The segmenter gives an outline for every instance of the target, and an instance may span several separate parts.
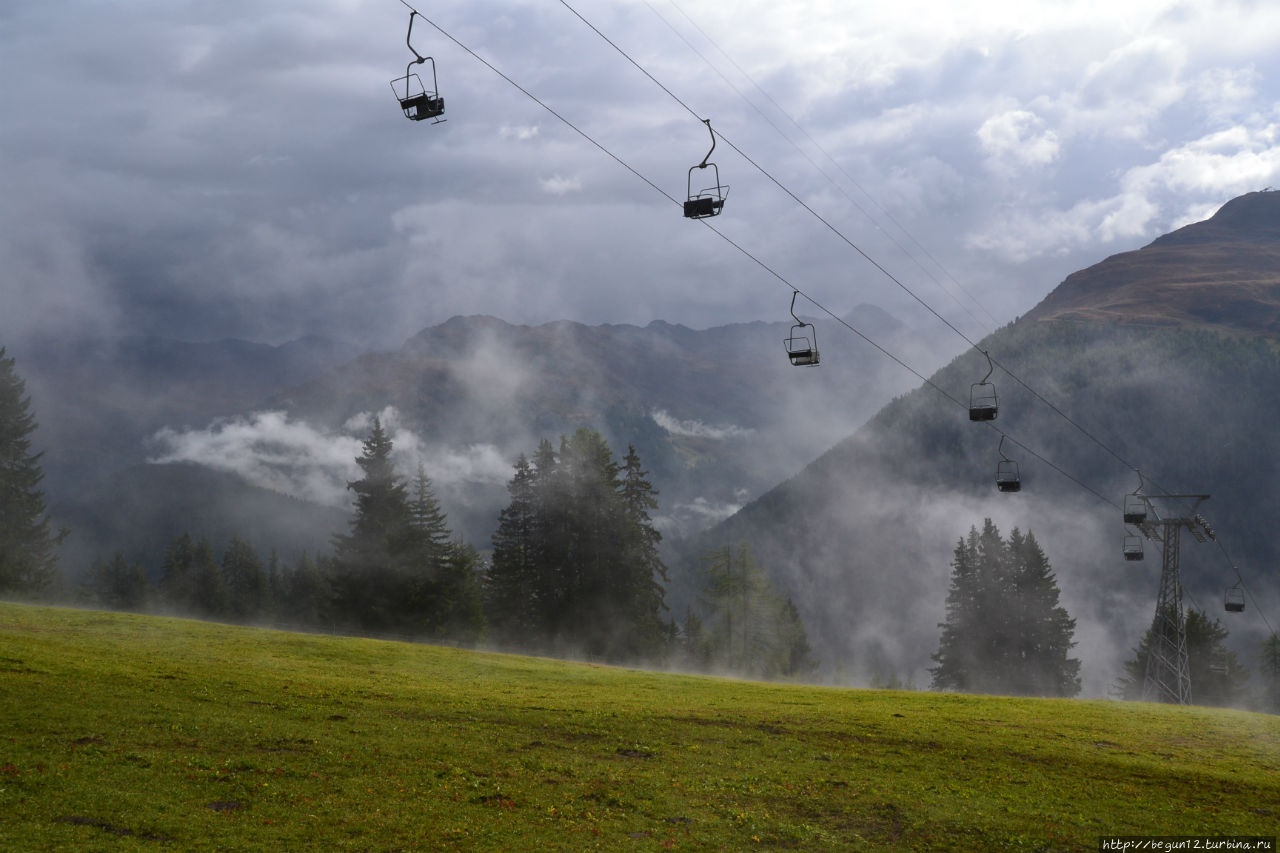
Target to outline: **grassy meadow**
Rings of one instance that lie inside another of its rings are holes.
[[[1064,701],[778,685],[658,673],[421,645],[290,633],[136,615],[0,604],[0,850],[334,850],[377,851],[420,850],[1097,850],[1101,834],[1275,835],[1280,822],[1280,718],[1253,713],[1100,701]]]

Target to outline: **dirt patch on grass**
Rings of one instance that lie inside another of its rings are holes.
[[[157,833],[141,831],[116,826],[104,820],[81,816],[66,816],[55,819],[55,823],[92,827],[119,837],[134,837],[142,840],[168,842],[173,842],[177,839]]]
[[[642,748],[620,748],[616,750],[616,754],[623,757],[637,759],[651,759],[657,756],[654,751]]]

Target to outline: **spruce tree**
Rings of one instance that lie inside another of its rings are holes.
[[[194,544],[191,556],[191,597],[186,605],[192,614],[203,618],[216,619],[224,618],[229,614],[230,598],[225,578],[214,556],[214,549],[207,538],[203,538]]]
[[[222,571],[227,591],[228,612],[231,617],[240,621],[252,621],[260,616],[267,602],[268,580],[260,559],[252,545],[234,536],[224,552],[222,563]]]
[[[416,550],[415,558],[422,566],[428,577],[434,577],[440,574],[449,552],[451,535],[446,520],[446,515],[441,508],[423,464],[419,461],[408,504],[411,522],[413,546]]]
[[[43,477],[40,461],[43,453],[31,453],[30,435],[38,428],[24,381],[16,372],[14,359],[6,357],[6,349],[0,346],[0,595],[36,595],[50,590],[57,578],[57,547],[66,536],[66,531],[55,532],[46,509],[44,495],[40,487]]]
[[[812,671],[815,666],[802,620],[791,599],[781,596],[765,568],[757,563],[747,543],[742,542],[736,550],[727,545],[713,550],[705,556],[700,584],[699,604],[706,614],[705,623],[686,620],[686,626],[695,625],[702,638],[695,648],[712,667],[731,669],[739,674],[765,678],[800,676]]]
[[[161,598],[168,604],[180,610],[186,610],[191,608],[195,593],[194,567],[196,546],[189,533],[184,532],[181,536],[172,541],[166,549],[162,564],[162,573],[159,589]]]
[[[1070,657],[1075,623],[1059,604],[1059,589],[1048,561],[1031,532],[1024,536],[1015,528],[1006,543],[991,519],[985,519],[982,532],[972,527],[968,538],[959,541],[953,554],[951,580],[946,601],[946,621],[939,625],[941,632],[938,650],[932,656],[935,666],[930,669],[933,689],[1040,696],[1074,696],[1080,691],[1079,661]]]
[[[328,560],[316,560],[305,553],[298,558],[293,567],[282,573],[281,584],[283,590],[278,607],[279,614],[288,624],[312,627],[328,627],[332,612],[334,595],[330,574],[330,564]]]
[[[117,552],[109,562],[99,557],[94,560],[81,587],[81,597],[90,604],[114,610],[139,611],[145,608],[148,596],[148,584],[141,565],[137,563],[129,564],[121,552]]]
[[[1280,713],[1280,632],[1273,631],[1264,640],[1259,649],[1258,658],[1262,683],[1260,700],[1263,709],[1273,713]]]
[[[336,611],[341,620],[361,629],[375,632],[412,630],[414,595],[411,566],[414,534],[407,487],[396,473],[391,458],[392,442],[376,416],[369,436],[362,444],[362,455],[355,460],[365,475],[361,479],[348,483],[348,488],[357,495],[350,533],[333,537],[334,552]]]
[[[541,541],[535,491],[535,471],[523,454],[517,460],[513,476],[507,487],[511,501],[499,514],[498,526],[492,537],[493,554],[484,581],[484,604],[488,622],[496,639],[508,643],[530,643],[541,624],[535,590],[539,566],[539,549]]]
[[[624,516],[620,519],[622,530],[620,559],[623,566],[619,580],[626,597],[621,606],[628,614],[627,622],[631,625],[624,654],[630,656],[651,656],[663,652],[669,634],[666,619],[665,586],[669,579],[666,567],[658,552],[662,536],[653,524],[649,511],[658,509],[657,491],[650,482],[635,447],[630,444],[621,469],[621,481],[618,489]]]
[[[583,427],[570,436],[562,436],[558,453],[546,439],[541,441],[531,463],[522,456],[508,487],[512,502],[500,513],[492,563],[485,576],[485,601],[491,634],[502,642],[517,642],[529,648],[578,653],[611,660],[653,659],[664,654],[672,633],[663,618],[666,571],[656,549],[660,538],[648,513],[657,508],[656,493],[634,449],[629,452],[625,469],[619,466],[603,436]]]
[[[1229,633],[1217,619],[1211,619],[1199,610],[1187,610],[1184,623],[1187,647],[1188,673],[1190,677],[1192,703],[1199,705],[1224,706],[1238,704],[1243,700],[1249,674],[1232,650],[1226,647],[1225,641]],[[1155,619],[1134,650],[1134,657],[1123,663],[1123,673],[1115,685],[1115,692],[1121,699],[1138,700],[1143,698],[1147,662],[1157,623]]]

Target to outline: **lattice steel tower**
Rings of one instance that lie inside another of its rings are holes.
[[[1196,510],[1210,495],[1147,495],[1136,492],[1125,497],[1124,522],[1136,525],[1146,539],[1162,542],[1162,571],[1146,664],[1142,700],[1186,704],[1192,701],[1187,649],[1182,585],[1180,578],[1180,534],[1184,527],[1200,543],[1217,538],[1212,528]],[[1189,504],[1189,508],[1178,514],[1170,507]],[[1126,557],[1132,558],[1130,547],[1126,542]]]

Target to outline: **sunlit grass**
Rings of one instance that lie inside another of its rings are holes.
[[[1267,834],[1280,823],[1280,718],[1242,712],[1103,702],[1038,700],[771,685],[646,672],[418,645],[284,633],[150,617],[0,604],[0,850],[356,850],[811,849],[1096,850],[1100,834]]]

